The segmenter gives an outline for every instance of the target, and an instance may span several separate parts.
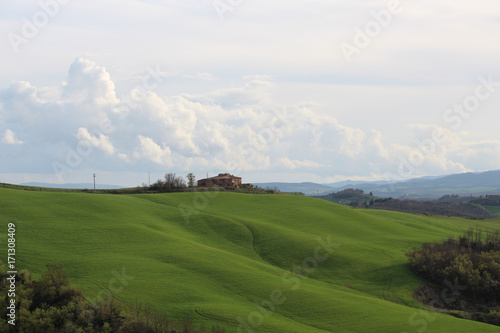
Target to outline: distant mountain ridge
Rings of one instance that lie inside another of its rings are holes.
[[[320,184],[310,182],[304,183],[256,183],[255,185],[264,188],[268,187],[277,188],[283,192],[301,192],[310,196],[323,195],[349,188],[361,189],[367,193],[372,192],[375,196],[386,197],[433,198],[440,197],[447,194],[470,195],[500,194],[500,170],[495,170],[486,172],[457,174],[438,176],[429,176],[409,179],[402,181],[352,181],[348,180],[334,183]]]
[[[432,179],[426,179],[418,178],[386,185],[361,185],[360,189],[371,192],[376,196],[409,197],[419,198],[424,197],[434,198],[449,194],[470,195],[500,194],[500,169],[494,171],[490,171],[478,173],[466,173],[449,175]]]

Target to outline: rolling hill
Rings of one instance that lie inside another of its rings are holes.
[[[126,305],[149,302],[154,308],[179,319],[188,314],[199,324],[218,324],[233,332],[499,332],[500,327],[464,320],[427,310],[412,298],[412,294],[422,282],[408,270],[405,254],[409,248],[418,248],[424,242],[438,240],[460,233],[473,226],[500,231],[500,220],[472,221],[455,218],[424,217],[394,212],[353,209],[322,200],[294,195],[253,195],[222,192],[120,195],[67,192],[26,191],[0,188],[0,246],[2,253],[7,254],[7,223],[16,224],[16,247],[17,269],[29,269],[37,277],[48,263],[61,264],[74,284],[82,288],[86,297],[94,302],[109,293]]]

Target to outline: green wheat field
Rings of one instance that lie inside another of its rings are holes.
[[[45,269],[45,264],[60,264],[74,285],[82,289],[86,298],[94,302],[110,294],[127,306],[148,303],[155,309],[177,320],[189,315],[196,324],[219,325],[232,332],[500,332],[500,327],[469,321],[432,311],[419,304],[411,295],[423,283],[409,271],[405,254],[410,248],[419,248],[424,242],[437,241],[459,234],[474,226],[487,230],[500,230],[500,219],[477,221],[454,218],[410,215],[402,213],[372,210],[357,210],[326,201],[297,195],[256,195],[220,192],[118,195],[77,192],[28,191],[0,188],[0,245],[4,264],[7,256],[7,223],[16,224],[16,269],[29,269],[37,279]]]

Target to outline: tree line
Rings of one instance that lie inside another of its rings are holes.
[[[187,185],[183,177],[178,176],[174,173],[166,173],[163,179],[159,179],[149,187],[153,190],[157,192],[170,192],[184,189],[188,187],[193,187],[195,179],[194,175],[190,172],[187,176],[188,181]]]
[[[487,219],[495,217],[480,204],[487,203],[493,206],[495,202],[499,202],[498,196],[491,196],[475,200],[470,199],[466,200],[459,200],[458,196],[446,196],[436,201],[424,200],[395,199],[391,197],[387,198],[380,198],[376,197],[371,193],[365,194],[363,190],[349,188],[335,193],[328,194],[330,198],[347,199],[351,202],[347,204],[352,207],[359,208],[387,210],[416,214],[460,217],[474,219]]]

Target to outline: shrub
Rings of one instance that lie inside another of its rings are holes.
[[[450,289],[450,283],[460,287],[454,291],[455,297],[444,305],[449,309],[465,309],[471,313],[471,318],[497,325],[500,320],[499,313],[494,311],[500,296],[500,237],[498,233],[483,233],[479,230],[471,230],[456,239],[450,238],[441,243],[426,243],[420,250],[410,251],[406,254],[410,260],[409,267],[414,273],[430,282],[433,288],[427,288],[423,298],[433,299],[428,295],[434,293],[439,295],[441,291]]]

